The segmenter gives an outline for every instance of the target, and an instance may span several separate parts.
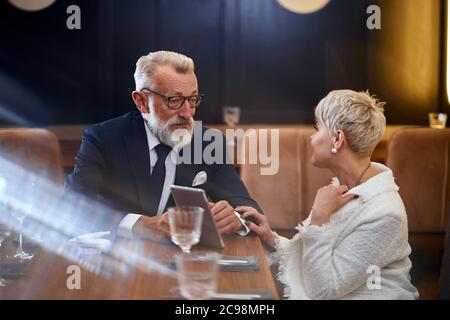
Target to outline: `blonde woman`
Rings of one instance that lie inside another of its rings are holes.
[[[273,251],[272,256],[279,264],[278,278],[285,285],[284,296],[290,299],[418,299],[418,292],[410,281],[411,263],[409,257],[411,250],[408,240],[408,232],[406,212],[391,170],[384,165],[370,161],[370,155],[383,136],[386,122],[383,112],[383,105],[367,93],[348,90],[331,91],[318,105],[315,111],[317,131],[311,136],[312,162],[314,166],[330,169],[336,176],[330,185],[322,188],[318,191],[308,218],[297,227],[298,233],[290,240],[280,236],[271,230],[266,217],[250,207],[241,207],[236,210],[245,211],[243,218],[255,217],[259,224],[248,223],[249,228],[260,236],[267,246]]]

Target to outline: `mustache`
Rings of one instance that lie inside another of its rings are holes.
[[[192,117],[188,119],[184,119],[180,117],[176,116],[170,119],[166,122],[166,125],[192,125],[193,123],[193,119]]]

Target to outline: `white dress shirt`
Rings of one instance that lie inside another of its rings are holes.
[[[171,193],[170,187],[174,184],[176,169],[176,160],[178,156],[177,150],[173,149],[168,155],[165,162],[166,174],[163,188],[158,208],[157,215],[161,215],[164,210]],[[150,166],[150,175],[158,159],[155,147],[161,143],[153,134],[144,121],[144,126],[146,132],[149,150]],[[132,237],[132,230],[134,225],[142,215],[138,214],[128,213],[122,220],[119,225],[119,235],[127,237]],[[250,231],[246,225],[244,220],[241,218],[239,213],[235,212],[236,215],[246,229],[235,233],[243,236],[247,235]]]

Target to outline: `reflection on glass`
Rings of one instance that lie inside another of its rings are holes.
[[[23,249],[23,237],[22,232],[19,231],[19,241],[17,251],[14,255],[13,257],[19,259],[24,260],[28,260],[33,258],[34,256],[33,254],[26,252]],[[22,217],[18,219],[20,225],[22,225],[24,217]]]
[[[11,231],[10,230],[7,226],[0,224],[0,247],[2,247],[3,242],[11,235]]]
[[[0,251],[4,241],[9,237],[11,233],[9,229],[5,226],[1,224],[0,225]],[[5,287],[7,283],[5,279],[1,276],[3,276],[3,262],[2,260],[3,256],[1,250],[0,253],[0,287]]]
[[[33,203],[32,199],[35,197],[36,191],[36,180],[35,176],[30,175],[26,181],[24,188],[24,197],[26,200],[24,207],[20,210],[14,210],[12,213],[13,217],[19,222],[19,241],[17,251],[13,257],[22,260],[26,260],[33,259],[34,255],[23,250],[23,236],[22,232],[23,224],[25,218],[31,211]]]
[[[3,272],[2,268],[3,269],[2,263],[0,260],[0,287],[6,287],[7,283],[7,281],[3,278],[2,277]]]
[[[117,242],[113,236],[114,247],[103,254],[94,256],[93,259],[86,259],[86,255],[80,256],[79,248],[70,243],[70,238],[101,231],[114,231],[123,219],[122,214],[80,194],[65,192],[61,185],[48,178],[37,169],[29,170],[25,167],[18,165],[20,159],[15,162],[0,156],[0,224],[7,226],[8,232],[15,236],[22,233],[22,251],[27,249],[27,239],[32,240],[31,244],[36,245],[36,237],[44,240],[39,243],[45,255],[56,255],[73,262],[82,268],[98,275],[109,278],[112,272],[116,274],[126,275],[131,267],[150,272],[159,272],[176,279],[176,272],[145,250],[145,243],[119,239]],[[2,275],[8,280],[11,275],[15,277],[22,275],[29,260],[17,259],[13,257],[17,248],[12,248],[13,243],[18,245],[20,250],[20,236],[15,241],[10,238],[4,242],[0,250],[2,257]],[[38,283],[47,281],[38,277],[33,277],[33,282]],[[33,269],[48,266],[40,263],[39,266],[33,265]],[[31,296],[39,296],[40,292],[32,292]],[[30,296],[28,291],[25,295]]]

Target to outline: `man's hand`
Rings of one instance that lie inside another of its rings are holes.
[[[216,203],[208,202],[209,206],[214,217],[214,219],[219,230],[220,234],[224,235],[229,234],[242,230],[244,227],[239,219],[236,215],[232,206],[227,202],[227,201],[223,200]]]
[[[138,220],[133,227],[133,234],[138,237],[141,238],[153,240],[157,240],[163,237],[170,238],[170,232],[168,220],[168,216],[167,212],[159,216],[150,217],[148,216],[141,216]]]

